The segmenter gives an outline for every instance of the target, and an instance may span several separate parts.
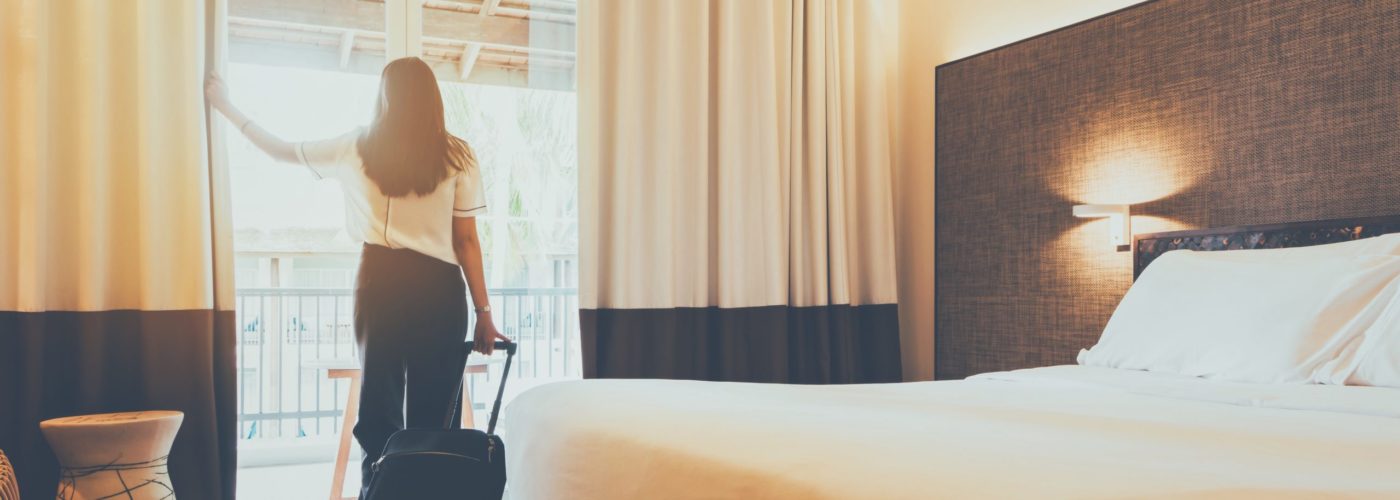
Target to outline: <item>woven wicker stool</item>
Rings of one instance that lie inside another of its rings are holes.
[[[176,411],[144,411],[136,412],[74,416],[48,420],[41,423],[41,429],[62,466],[62,477],[57,494],[58,500],[88,500],[101,498],[148,499],[175,498],[166,464],[170,449],[184,415]]]
[[[0,449],[0,500],[19,500],[19,494],[18,483],[13,468],[5,454]]]

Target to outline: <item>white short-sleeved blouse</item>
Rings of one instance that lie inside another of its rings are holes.
[[[452,217],[473,217],[486,212],[485,196],[478,167],[458,172],[441,183],[436,190],[426,195],[413,194],[392,198],[384,195],[373,181],[366,176],[356,143],[365,129],[359,128],[337,137],[295,144],[298,158],[320,179],[335,179],[340,182],[346,203],[346,224],[349,236],[355,240],[396,249],[406,248],[457,265],[452,243]]]

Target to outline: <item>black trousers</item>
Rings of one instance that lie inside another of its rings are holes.
[[[363,247],[355,291],[354,323],[362,372],[359,412],[354,434],[365,453],[362,469],[362,483],[367,487],[371,478],[371,466],[379,458],[390,435],[403,428],[459,426],[461,406],[458,395],[465,362],[464,344],[468,321],[465,287],[460,267],[414,251],[367,244]]]

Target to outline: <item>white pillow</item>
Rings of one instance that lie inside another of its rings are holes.
[[[1337,358],[1328,362],[1315,374],[1313,382],[1324,384],[1379,386],[1400,388],[1400,280],[1390,286],[1395,289],[1382,292],[1369,307],[1390,307],[1362,335],[1348,341]],[[1261,260],[1266,259],[1308,259],[1327,256],[1400,255],[1400,232],[1344,242],[1310,246],[1274,249],[1216,251],[1201,254],[1204,258]]]
[[[1315,251],[1292,254],[1300,258],[1241,258],[1240,254],[1267,251],[1253,250],[1242,252],[1168,252],[1152,262],[1127,293],[1109,321],[1098,344],[1078,356],[1081,365],[1164,372],[1231,381],[1266,383],[1307,383],[1337,358],[1383,311],[1375,300],[1400,273],[1400,257],[1375,255],[1333,256]]]
[[[1395,279],[1373,302],[1373,306],[1381,310],[1376,319],[1355,341],[1348,344],[1337,358],[1318,372],[1315,382],[1324,384],[1374,386],[1400,388],[1400,279]]]
[[[1344,381],[1345,385],[1356,385],[1400,388],[1400,331],[1392,324],[1389,332],[1386,336],[1373,338],[1377,341],[1368,348],[1364,348],[1363,355],[1359,357],[1356,368]]]

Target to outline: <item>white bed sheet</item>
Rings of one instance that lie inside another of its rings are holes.
[[[502,416],[512,499],[901,498],[1400,498],[1400,389],[1361,387],[1232,384],[1171,375],[1075,366],[1062,366],[983,375],[962,381],[846,386],[803,386],[651,380],[595,380],[554,384],[532,389],[511,402]]]

